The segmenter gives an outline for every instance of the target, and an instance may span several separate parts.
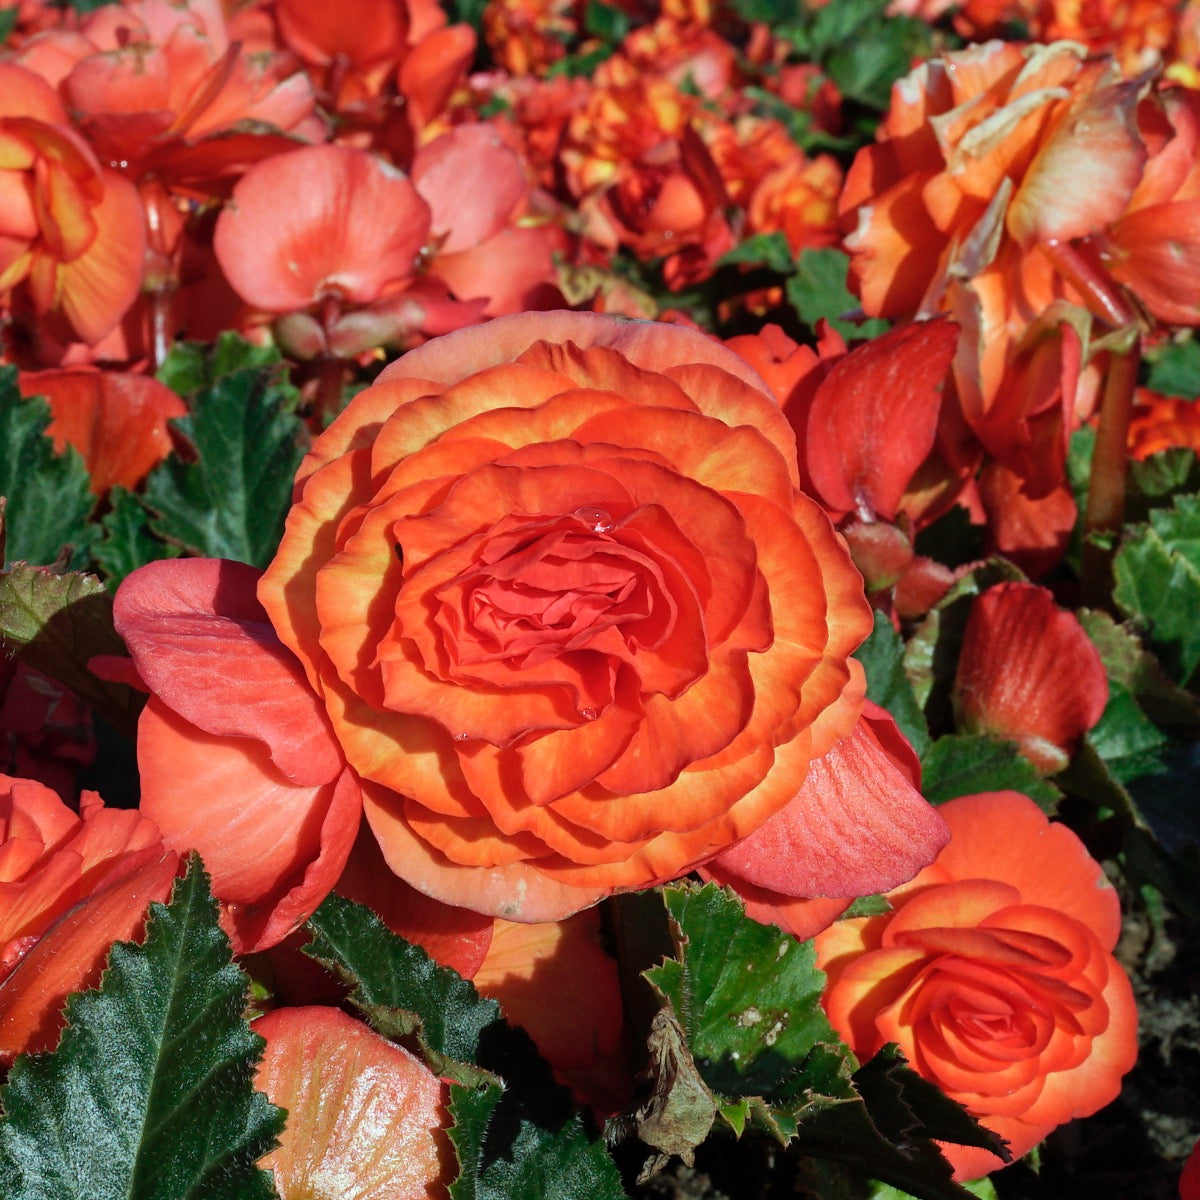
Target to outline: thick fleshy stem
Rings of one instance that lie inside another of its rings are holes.
[[[1117,533],[1123,524],[1126,486],[1128,432],[1140,361],[1140,337],[1135,335],[1128,349],[1111,351],[1099,413],[1096,442],[1093,452],[1085,521],[1082,566],[1082,601],[1089,607],[1111,608],[1111,564],[1114,551],[1100,535]]]
[[[1080,293],[1088,310],[1115,329],[1131,325],[1137,320],[1137,315],[1103,268],[1074,244],[1056,239],[1048,239],[1040,244],[1043,253],[1049,258],[1057,273]]]

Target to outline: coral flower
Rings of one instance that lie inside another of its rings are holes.
[[[965,632],[952,695],[958,726],[966,732],[985,732],[1017,742],[1024,754],[1043,772],[1049,775],[1065,768],[1084,733],[1100,719],[1108,699],[1107,677],[1099,653],[1073,614],[1059,608],[1048,590],[1030,584],[1013,582],[991,587],[974,600]]]
[[[115,172],[102,168],[92,149],[69,124],[67,112],[54,90],[39,76],[9,61],[0,66],[0,298],[19,286],[26,290],[39,317],[65,319],[66,333],[93,345],[111,331],[134,302],[141,285],[146,223],[135,188]]]
[[[383,303],[404,290],[417,273],[419,257],[430,233],[430,209],[404,173],[367,151],[329,145],[303,148],[259,162],[239,182],[217,222],[213,245],[222,270],[238,295],[252,307],[274,314],[302,314],[281,330],[289,350],[305,358],[331,351],[344,358],[395,339],[402,327],[400,316]]]
[[[179,866],[178,856],[164,847],[156,825],[142,813],[106,808],[94,792],[83,792],[78,816],[45,784],[0,775],[0,1061],[8,1065],[17,1053],[45,1051],[54,1045],[62,1022],[62,1006],[69,993],[97,985],[111,942],[140,936],[150,901],[165,901]]]
[[[824,1002],[831,1021],[862,1059],[889,1042],[896,1042],[912,1065],[1008,1142],[1012,1155],[1023,1156],[1059,1124],[1092,1113],[1115,1098],[1136,1056],[1136,1015],[1130,983],[1111,953],[1121,927],[1117,895],[1077,837],[1063,825],[1051,824],[1031,800],[1012,791],[962,797],[940,807],[953,836],[936,861],[905,886],[887,894],[891,912],[839,922],[815,938],[819,964],[828,976]],[[976,1147],[943,1146],[959,1180],[981,1177],[1003,1164],[995,1155]]]
[[[850,654],[870,626],[861,581],[823,514],[798,491],[794,442],[786,422],[749,367],[723,348],[686,329],[557,312],[506,318],[451,335],[409,354],[351,403],[302,464],[283,542],[258,591],[280,637],[299,657],[348,761],[363,780],[366,817],[393,872],[438,899],[523,921],[558,919],[611,892],[674,878],[728,848],[795,800],[812,765],[856,727],[863,682]],[[846,792],[856,819],[836,828],[814,813],[794,856],[810,894],[849,896],[913,873],[943,839],[940,822],[907,781],[902,786]]]
[[[440,1200],[454,1174],[453,1152],[443,1131],[447,1123],[445,1084],[410,1053],[334,1007],[309,1006],[276,1010],[258,1019],[252,1027],[266,1039],[266,1049],[256,1074],[256,1086],[289,1114],[280,1145],[261,1160],[259,1165],[273,1172],[276,1194],[283,1200],[304,1200],[321,1195],[345,1200]]]
[[[1130,456],[1139,460],[1172,447],[1186,447],[1200,452],[1200,404],[1193,400],[1164,396],[1139,388],[1129,428],[1128,444]]]
[[[116,485],[134,489],[172,449],[167,420],[186,415],[187,409],[180,397],[152,377],[130,373],[64,369],[21,374],[18,382],[23,396],[45,396],[54,418],[46,431],[59,451],[68,444],[79,451],[87,468],[93,493],[101,495]]]

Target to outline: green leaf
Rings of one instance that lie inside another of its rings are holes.
[[[19,564],[0,574],[0,647],[8,653],[18,650],[23,661],[57,680],[99,712],[110,724],[132,737],[144,699],[128,686],[102,681],[87,668],[88,659],[98,655],[126,655],[126,646],[113,627],[112,599],[97,577],[80,573],[56,574],[47,569]]]
[[[290,501],[293,479],[303,453],[304,429],[298,418],[286,411],[293,399],[293,390],[273,380],[274,369],[237,369],[197,396],[191,415],[173,422],[195,446],[196,462],[184,462],[174,455],[158,466],[146,481],[145,504],[155,514],[149,525],[154,533],[195,555],[228,558],[262,567],[275,555]]]
[[[1148,523],[1126,531],[1113,563],[1115,581],[1113,599],[1124,614],[1149,621],[1151,641],[1162,651],[1165,664],[1177,683],[1188,684],[1200,662],[1200,623],[1194,616],[1200,609],[1200,496],[1176,496],[1173,508],[1152,510]]]
[[[1171,396],[1194,399],[1200,395],[1200,343],[1189,336],[1186,340],[1166,344],[1162,349],[1147,355],[1150,365],[1147,386],[1152,390]]]
[[[43,433],[51,421],[50,407],[40,398],[23,399],[17,389],[15,368],[0,366],[0,497],[6,498],[4,521],[6,533],[5,561],[47,565],[55,563],[66,545],[75,549],[74,560],[82,565],[94,533],[87,521],[96,501],[89,490],[89,477],[80,455],[68,445],[62,454],[55,453],[52,440]]]
[[[1200,464],[1194,451],[1184,447],[1173,447],[1154,454],[1143,460],[1130,461],[1126,506],[1127,522],[1147,519],[1151,508],[1161,506],[1177,493],[1194,493],[1200,490]]]
[[[1142,775],[1156,773],[1164,768],[1164,756],[1171,746],[1171,739],[1143,714],[1135,699],[1121,684],[1110,681],[1108,701],[1099,721],[1089,733],[1092,745],[1118,781],[1125,783]]]
[[[845,253],[835,248],[813,249],[802,250],[797,262],[795,274],[787,280],[786,289],[789,302],[806,325],[814,327],[821,318],[825,319],[846,338],[872,338],[888,330],[889,323],[874,318],[857,323],[847,317],[859,310],[859,302],[846,287],[849,259]]]
[[[619,8],[612,5],[603,3],[599,0],[588,0],[584,15],[584,31],[609,43],[617,43],[624,39],[632,26],[629,16]]]
[[[1111,685],[1118,685],[1133,696],[1141,710],[1156,724],[1187,736],[1200,736],[1200,699],[1171,681],[1157,657],[1148,651],[1134,630],[1125,624],[1119,624],[1107,613],[1084,609],[1076,615],[1099,652]]]
[[[181,342],[174,344],[155,377],[182,397],[192,397],[213,387],[227,376],[243,370],[256,371],[281,368],[283,361],[280,351],[274,345],[255,345],[231,330],[219,334],[215,343]]]
[[[934,741],[922,760],[922,792],[931,803],[939,804],[960,796],[999,790],[1015,790],[1028,796],[1048,813],[1055,812],[1062,794],[1056,786],[1043,778],[1015,744],[983,735],[946,735]]]
[[[276,1195],[270,1177],[254,1165],[271,1148],[283,1125],[283,1113],[252,1088],[252,1074],[263,1044],[242,1017],[248,979],[233,962],[203,870],[194,858],[184,879],[177,881],[169,905],[152,905],[144,944],[114,944],[99,990],[75,995],[67,1002],[67,1027],[54,1053],[19,1058],[2,1093],[5,1118],[0,1124],[0,1192],[9,1200],[270,1200]]]
[[[10,37],[15,26],[19,11],[19,6],[0,8],[0,42],[5,42]]]
[[[624,1195],[617,1172],[600,1139],[591,1135],[525,1033],[506,1025],[495,1002],[482,997],[454,971],[437,965],[424,950],[391,933],[371,910],[332,894],[308,922],[314,936],[305,952],[336,971],[354,986],[351,999],[383,1035],[393,1037],[413,1035],[432,1067],[461,1086],[451,1097],[452,1134],[464,1172],[451,1189],[452,1200],[539,1200],[547,1196],[585,1196],[592,1200],[617,1200]]]
[[[791,273],[795,263],[794,257],[785,237],[781,232],[754,234],[720,257],[716,266],[741,265],[764,266],[781,274]]]
[[[801,0],[731,0],[731,8],[740,19],[748,23],[761,23],[776,25],[799,19],[801,12]]]
[[[132,571],[152,561],[179,556],[181,552],[178,546],[168,544],[154,534],[150,527],[150,515],[135,495],[119,485],[109,493],[110,510],[100,521],[105,536],[93,549],[93,558],[104,574],[109,585],[113,589]]]
[[[795,1068],[817,1043],[838,1041],[820,1004],[825,978],[815,965],[815,952],[810,942],[800,943],[777,928],[746,919],[741,903],[729,892],[710,883],[701,887],[683,884],[666,887],[664,897],[673,925],[677,956],[646,972],[645,977],[675,1012],[707,1085],[727,1096],[792,1096]]]
[[[904,667],[904,643],[886,616],[876,610],[874,614],[874,628],[871,634],[855,653],[855,657],[862,663],[866,673],[868,698],[888,711],[920,757],[931,744],[928,727]]]

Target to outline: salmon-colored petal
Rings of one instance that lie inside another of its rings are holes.
[[[141,937],[149,903],[166,901],[179,866],[178,855],[151,846],[127,861],[128,874],[64,914],[22,959],[16,968],[0,985],[0,1059],[9,1064],[17,1053],[46,1051],[54,1046],[62,1023],[62,1006],[69,993],[97,985],[112,942]]]
[[[408,280],[416,273],[417,259],[429,233],[429,209],[404,173],[364,151],[330,145],[307,147],[259,162],[242,178],[218,220],[213,246],[228,281],[247,303],[270,312],[289,312],[304,309],[329,295],[363,306],[379,299],[387,287]]]
[[[127,373],[63,369],[21,374],[19,383],[23,396],[42,395],[49,401],[53,419],[47,431],[59,448],[68,443],[81,453],[88,468],[91,490],[100,496],[117,484],[133,490],[171,449],[167,420],[186,415],[187,408],[178,396],[152,377]]]
[[[115,327],[133,304],[141,288],[146,240],[144,212],[136,190],[130,182],[115,172],[105,170],[103,174],[104,194],[91,211],[97,233],[83,254],[58,267],[58,286],[62,310],[81,339],[90,344],[98,342]]]
[[[432,212],[431,232],[439,241],[439,254],[453,255],[479,245],[504,230],[528,189],[520,161],[489,123],[459,125],[420,147],[414,155],[411,172],[413,184]],[[488,294],[480,291],[463,291],[440,271],[460,297]]]
[[[238,952],[268,948],[295,930],[319,906],[342,872],[358,828],[362,800],[358,782],[347,768],[329,782],[306,786],[290,782],[275,769],[260,742],[208,735],[152,696],[139,722],[138,753],[142,787],[142,810],[161,827],[165,844],[182,852],[198,849],[212,877],[214,894],[223,902],[227,928]]]
[[[913,786],[910,777],[894,763],[864,721],[822,758],[814,761],[795,799],[750,836],[715,859],[716,866],[773,891],[796,897],[845,897],[883,891],[907,880],[934,858],[949,838],[943,821]]]
[[[258,1019],[253,1027],[267,1042],[254,1084],[289,1114],[279,1146],[260,1160],[260,1166],[273,1172],[276,1191],[283,1200],[300,1200],[307,1196],[335,1194],[347,1200],[364,1200],[384,1196],[398,1200],[432,1200],[443,1195],[453,1172],[453,1152],[442,1132],[448,1121],[446,1086],[412,1054],[336,1008],[312,1006],[276,1010]]]
[[[305,786],[328,783],[342,771],[343,760],[317,698],[304,682],[297,662],[277,638],[254,594],[260,573],[254,568],[227,560],[160,560],[136,571],[123,582],[114,605],[114,620],[147,687],[161,702],[210,735],[249,739],[263,743],[282,774]]]

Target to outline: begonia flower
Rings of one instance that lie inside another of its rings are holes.
[[[152,693],[138,723],[138,756],[143,812],[157,823],[170,849],[200,851],[222,906],[223,922],[238,953],[276,945],[312,914],[342,873],[357,833],[361,811],[359,786],[330,733],[329,723],[293,657],[279,641],[254,596],[259,572],[240,563],[194,559],[159,561],[135,571],[119,589],[114,609],[115,625],[129,647],[138,681]]]
[[[20,374],[18,382],[23,395],[45,397],[53,418],[45,433],[54,440],[56,452],[70,444],[81,454],[88,471],[92,492],[100,496],[116,485],[133,490],[172,449],[167,421],[187,414],[187,408],[178,395],[152,377],[124,372],[64,369]]]
[[[0,296],[6,300],[15,288],[27,292],[39,321],[60,321],[62,335],[94,344],[111,331],[134,302],[141,286],[146,225],[135,188],[118,174],[102,165],[93,150],[70,123],[67,110],[53,89],[36,74],[12,62],[0,62],[0,275]]]
[[[1130,983],[1112,953],[1121,927],[1117,895],[1075,834],[1061,824],[1051,823],[1030,799],[1012,791],[960,797],[941,806],[952,839],[935,861],[907,884],[886,894],[890,912],[840,921],[816,936],[817,962],[828,976],[823,1001],[832,1024],[863,1060],[890,1042],[897,1044],[912,1067],[968,1109],[984,1127],[1004,1138],[1014,1158],[1024,1155],[1056,1127],[1076,1117],[1090,1115],[1115,1098],[1137,1054],[1137,1017]],[[978,1178],[1005,1164],[981,1148],[941,1144],[958,1181]]]
[[[429,895],[512,919],[549,921],[586,907],[602,895],[675,877],[730,847],[796,798],[810,765],[854,729],[861,705],[861,676],[849,653],[871,626],[860,580],[821,512],[797,490],[795,448],[786,422],[749,368],[721,347],[685,329],[558,312],[505,318],[443,338],[405,356],[337,418],[302,465],[284,540],[258,591],[280,637],[299,657],[349,763],[363,780],[365,813],[392,871]],[[942,840],[939,821],[909,784],[864,793],[852,829],[828,829],[815,814],[797,856],[805,882],[820,894],[849,895],[862,871],[874,887],[915,870]]]
[[[454,1155],[445,1132],[448,1122],[446,1085],[412,1054],[334,1007],[309,1006],[274,1010],[254,1022],[253,1029],[267,1041],[254,1083],[272,1102],[288,1110],[280,1145],[258,1163],[273,1173],[275,1193],[282,1200],[305,1200],[320,1195],[346,1200],[443,1200],[455,1174]]]
[[[62,1026],[64,1001],[70,993],[97,985],[112,942],[141,937],[150,902],[166,900],[179,866],[178,856],[164,846],[154,821],[135,811],[106,808],[95,792],[83,792],[78,815],[43,783],[0,775],[0,1062],[9,1065],[17,1054],[52,1049]]]
[[[1165,396],[1139,388],[1129,427],[1129,453],[1132,458],[1143,460],[1156,453],[1175,447],[1182,447],[1200,451],[1200,405],[1192,400]]]
[[[1049,590],[1025,583],[1009,582],[990,587],[973,601],[965,632],[951,696],[959,729],[968,733],[986,733],[1016,742],[1024,754],[1043,772],[1049,775],[1065,768],[1084,733],[1099,721],[1108,699],[1107,678],[1100,655],[1074,615],[1059,608]]]
[[[252,307],[274,314],[304,314],[312,339],[304,341],[293,324],[286,327],[288,350],[306,358],[328,353],[345,358],[395,339],[401,331],[385,303],[402,292],[418,272],[420,255],[430,232],[430,210],[407,175],[378,157],[361,150],[329,145],[304,148],[257,163],[237,184],[215,227],[214,248],[223,273],[240,297]],[[364,337],[355,316],[363,311],[378,318]]]

